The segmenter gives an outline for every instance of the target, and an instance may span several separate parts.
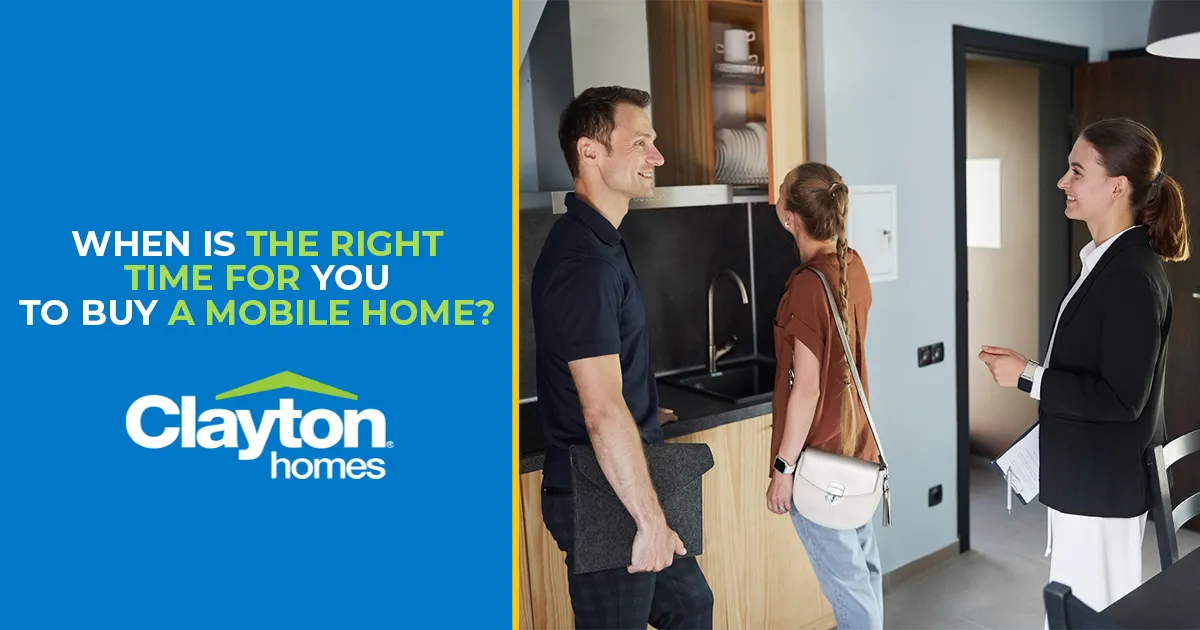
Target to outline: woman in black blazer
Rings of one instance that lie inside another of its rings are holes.
[[[1010,349],[986,346],[979,355],[1000,387],[1018,387],[1039,401],[1040,501],[1048,507],[1048,553],[1051,557],[1050,579],[1070,586],[1076,596],[1095,609],[1103,609],[1139,585],[1142,577],[1142,536],[1151,498],[1143,456],[1148,446],[1164,441],[1162,392],[1166,345],[1172,318],[1172,296],[1161,261],[1183,261],[1189,257],[1188,229],[1181,187],[1162,170],[1162,149],[1151,131],[1135,121],[1119,119],[1100,122],[1085,128],[1069,156],[1069,170],[1057,184],[1066,194],[1066,215],[1086,223],[1093,239],[1081,252],[1082,272],[1062,303],[1043,366],[1029,360]]]

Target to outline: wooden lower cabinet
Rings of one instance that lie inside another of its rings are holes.
[[[531,580],[529,568],[529,558],[526,550],[527,540],[525,531],[526,516],[525,503],[523,495],[525,489],[522,484],[522,510],[520,514],[520,547],[518,556],[519,560],[519,624],[520,630],[531,630],[535,627],[532,613],[533,607]],[[526,480],[524,478],[533,474],[522,476],[522,483]],[[534,473],[540,477],[540,472]]]
[[[521,594],[522,605],[528,602],[529,608],[520,610],[520,627],[537,630],[560,629],[573,629],[573,617],[570,602],[565,561],[565,553],[561,551],[543,523],[541,509],[541,486],[542,474],[540,470],[522,475],[520,480],[522,533],[521,531],[521,554],[526,562],[528,579],[522,578],[522,585],[528,584],[529,595]]]
[[[787,516],[771,514],[763,507],[768,480],[771,416],[765,415],[670,440],[674,442],[707,443],[713,452],[715,467],[705,475],[703,486],[704,518],[704,551],[698,560],[715,595],[714,627],[718,629],[753,628],[801,628],[827,630],[835,626],[831,607],[822,593],[803,547]],[[564,557],[542,522],[540,502],[541,471],[521,475],[521,560],[520,627],[539,630],[573,628]]]

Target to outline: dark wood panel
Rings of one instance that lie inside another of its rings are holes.
[[[1200,219],[1200,117],[1196,106],[1200,101],[1200,61],[1142,57],[1082,65],[1076,68],[1076,109],[1073,122],[1077,131],[1097,120],[1115,117],[1128,117],[1147,125],[1158,137],[1164,152],[1164,169],[1183,186],[1194,254],[1191,260],[1165,265],[1174,299],[1174,317],[1168,349],[1165,395],[1165,409],[1168,439],[1200,427],[1200,300],[1192,297],[1200,288],[1200,262],[1196,253]],[[1174,478],[1173,498],[1176,502],[1200,489],[1200,455],[1177,464],[1172,470]],[[1089,240],[1085,227],[1080,234],[1077,226],[1072,238],[1076,251]],[[1200,518],[1186,526],[1200,532]]]
[[[712,184],[714,164],[711,89],[709,74],[711,45],[709,41],[707,4],[701,0],[646,1],[647,26],[654,36],[649,39],[650,48],[651,114],[658,137],[656,144],[665,157],[665,164],[656,170],[656,184],[662,186]]]

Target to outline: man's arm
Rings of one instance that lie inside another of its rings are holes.
[[[619,498],[633,518],[639,529],[657,529],[666,526],[665,517],[650,479],[639,430],[623,398],[621,365],[618,354],[574,360],[569,366],[579,394],[586,426],[600,467]]]
[[[560,351],[567,361],[579,398],[588,434],[603,473],[637,526],[629,571],[659,571],[673,563],[673,553],[686,554],[681,541],[668,525],[651,482],[640,433],[623,397],[623,378],[620,360],[620,313],[623,296],[622,281],[614,269],[603,261],[585,260],[561,270],[559,280],[548,293],[556,318]]]

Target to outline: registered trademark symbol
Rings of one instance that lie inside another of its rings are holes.
[[[393,446],[394,446],[392,441],[388,441],[386,444],[386,448],[393,448]]]

